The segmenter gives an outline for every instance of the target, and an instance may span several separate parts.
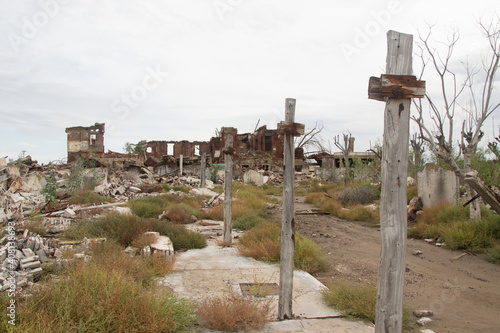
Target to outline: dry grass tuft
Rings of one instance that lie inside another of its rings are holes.
[[[239,295],[229,295],[231,296],[213,297],[205,300],[199,303],[197,307],[200,316],[204,322],[204,326],[213,329],[227,331],[258,329],[263,327],[272,320],[271,313],[272,306],[270,299],[260,300],[249,298],[245,298]]]

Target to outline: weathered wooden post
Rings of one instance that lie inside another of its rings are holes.
[[[206,153],[203,153],[201,157],[201,162],[200,179],[201,179],[200,183],[200,187],[202,188],[206,186]]]
[[[295,235],[294,190],[295,156],[294,137],[303,135],[304,131],[304,125],[295,123],[295,110],[296,100],[291,98],[287,98],[285,104],[285,122],[279,123],[279,133],[284,135],[284,173],[283,196],[283,210],[281,240],[280,273],[280,286],[278,310],[278,316],[279,320],[292,319],[293,274],[294,264]]]
[[[226,141],[224,149],[223,149],[225,165],[224,193],[224,235],[223,242],[226,244],[232,244],[232,233],[231,235],[232,227],[232,190],[233,166],[232,155],[234,154],[233,141],[233,127],[223,128],[223,132]]]
[[[388,46],[386,69],[387,75],[382,75],[380,79],[376,77],[370,78],[369,89],[369,98],[386,102],[384,118],[384,127],[381,178],[381,196],[380,213],[381,235],[381,259],[379,275],[376,314],[376,333],[384,333],[391,332],[398,333],[402,331],[403,304],[403,291],[405,275],[405,265],[407,230],[407,183],[408,156],[409,138],[409,123],[411,98],[422,98],[425,94],[425,82],[416,80],[412,73],[412,48],[413,36],[393,31],[387,32]]]
[[[179,176],[182,176],[183,172],[183,154],[180,154],[180,159],[179,164],[180,168],[179,172]]]

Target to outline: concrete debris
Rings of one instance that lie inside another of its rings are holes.
[[[428,317],[432,317],[433,315],[433,311],[431,310],[417,310],[413,311],[414,316],[419,317],[417,318]]]
[[[59,241],[49,237],[43,237],[26,229],[18,229],[16,233],[14,242],[11,238],[4,237],[0,239],[0,290],[4,291],[9,290],[19,291],[23,288],[28,286],[32,283],[38,281],[43,271],[42,264],[55,257],[54,255],[59,251]],[[15,277],[16,285],[11,285],[12,279],[9,281],[6,277],[7,275]]]
[[[265,182],[264,175],[264,171],[260,171],[260,172],[253,170],[248,170],[248,171],[244,173],[243,178],[244,184],[252,185],[257,186],[261,186],[266,183]],[[268,178],[268,176],[266,180],[270,180]]]
[[[421,197],[415,197],[411,199],[407,209],[407,218],[408,222],[416,222],[417,213],[423,209],[423,202]]]
[[[420,326],[424,326],[432,322],[432,319],[431,319],[427,317],[423,317],[416,321],[416,323]]]

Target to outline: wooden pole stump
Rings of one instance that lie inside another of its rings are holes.
[[[202,188],[206,186],[206,153],[203,153],[201,157],[200,183],[200,187]]]
[[[183,174],[183,154],[180,154],[179,167],[180,167],[179,172],[179,176],[182,176]]]
[[[224,154],[225,168],[224,193],[224,231],[223,242],[226,244],[232,244],[232,233],[231,235],[232,227],[232,190],[233,168],[233,161],[232,156],[234,152],[233,143],[233,128],[224,128],[225,142]]]
[[[293,319],[292,307],[293,285],[294,256],[295,242],[294,181],[294,167],[295,157],[294,140],[295,118],[295,107],[296,99],[287,98],[285,104],[285,123],[282,123],[279,131],[284,134],[284,172],[283,195],[283,210],[281,240],[280,275],[280,287],[278,309],[278,320]]]

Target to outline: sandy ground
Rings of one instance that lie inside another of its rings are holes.
[[[424,241],[408,239],[406,263],[405,304],[412,309],[431,309],[434,313],[433,322],[426,327],[436,332],[473,332],[477,333],[488,332],[500,333],[500,266],[488,262],[480,256],[466,255],[456,260],[463,252],[450,250],[425,243]],[[367,223],[346,221],[329,215],[297,215],[296,216],[296,230],[309,237],[322,246],[328,255],[330,266],[327,271],[316,275],[317,279],[324,283],[331,279],[338,280],[366,281],[376,286],[380,259],[380,230],[372,227]],[[311,209],[313,207],[303,202],[304,197],[296,197],[295,210]],[[411,254],[413,250],[420,250],[423,254],[416,256]],[[275,218],[281,220],[281,211],[277,209]],[[423,328],[415,326],[414,332],[419,332]]]

